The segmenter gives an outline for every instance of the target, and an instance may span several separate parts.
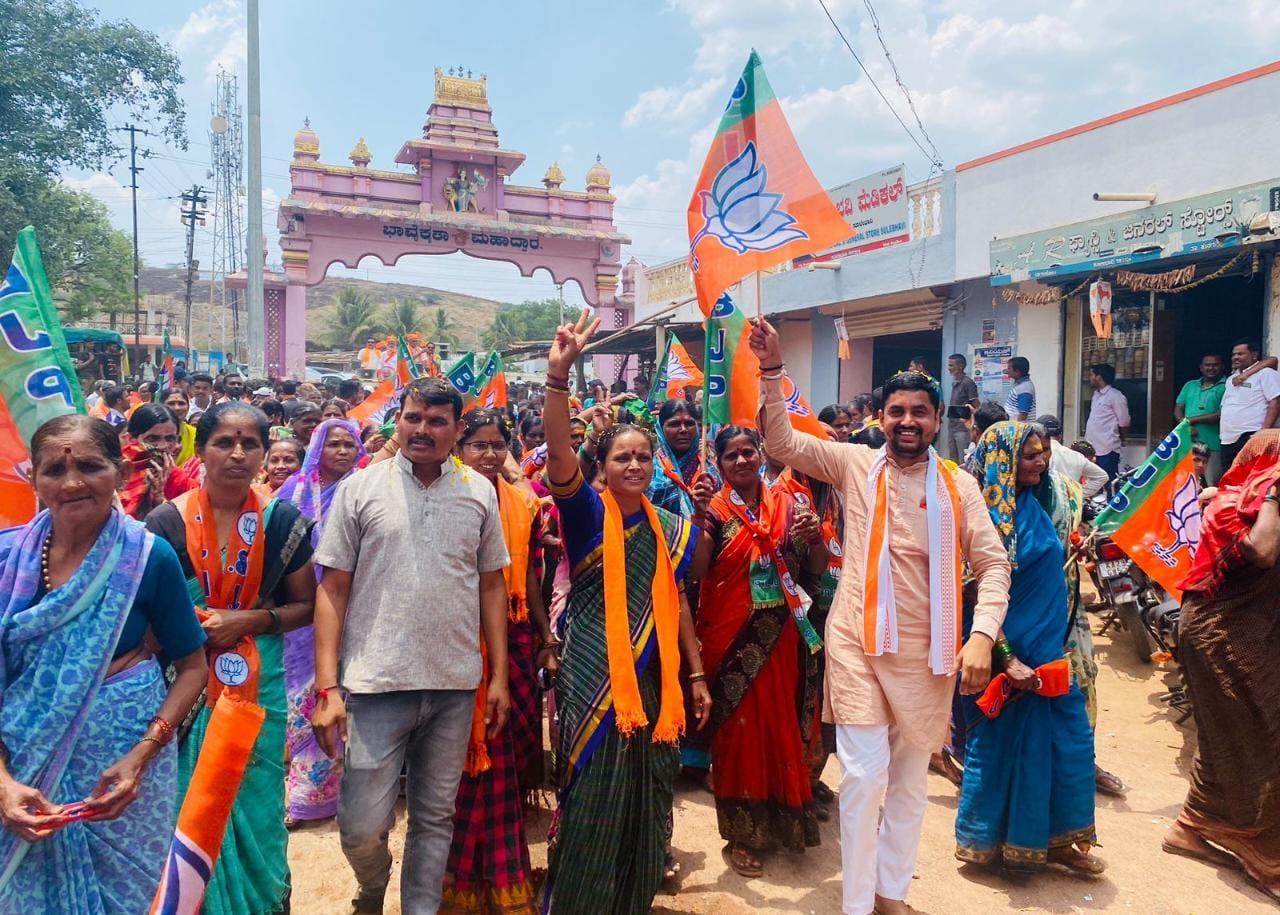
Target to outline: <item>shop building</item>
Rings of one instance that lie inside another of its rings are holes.
[[[1280,66],[1277,62],[956,166],[956,286],[943,337],[954,351],[1026,356],[1030,360],[1040,413],[1058,413],[1068,440],[1083,437],[1089,404],[1088,366],[1099,362],[1113,365],[1133,416],[1124,457],[1135,462],[1173,426],[1173,403],[1183,383],[1198,376],[1199,358],[1208,351],[1228,355],[1231,344],[1242,336],[1261,337],[1268,352],[1280,346],[1280,292],[1274,254],[1280,226],[1280,121],[1273,115],[1280,98]],[[1098,278],[1110,283],[1113,296],[1112,335],[1101,340],[1089,314],[1089,284]],[[992,382],[982,394],[1001,399]]]

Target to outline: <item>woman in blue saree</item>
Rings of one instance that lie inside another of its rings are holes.
[[[990,426],[977,446],[977,468],[990,515],[1007,548],[1013,571],[1008,612],[996,648],[997,661],[1003,660],[1009,690],[993,718],[970,696],[963,700],[966,737],[965,770],[956,825],[957,859],[1027,871],[1052,862],[1086,874],[1100,874],[1106,865],[1088,851],[1096,841],[1094,811],[1093,736],[1080,686],[1068,675],[1065,646],[1071,628],[1064,563],[1074,494],[1068,482],[1048,472],[1048,442],[1034,425],[1004,421]],[[1051,688],[1051,669],[1061,672],[1060,689]],[[994,681],[984,699],[998,693],[1000,684]]]
[[[114,498],[126,469],[116,432],[100,419],[68,414],[44,423],[31,439],[32,480],[45,509],[25,526],[0,533],[0,820],[0,911],[32,913],[139,913],[147,910],[159,882],[176,817],[177,759],[173,733],[194,703],[206,678],[202,634],[174,551],[116,508]],[[178,675],[167,691],[155,647],[174,665]]]
[[[654,455],[652,480],[646,495],[652,504],[688,520],[694,513],[692,488],[699,471],[699,450],[698,446],[699,418],[697,407],[681,399],[664,401],[659,411],[656,427],[657,448]]]

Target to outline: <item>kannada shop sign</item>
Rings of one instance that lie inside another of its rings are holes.
[[[1035,233],[995,240],[990,243],[991,284],[1000,285],[1048,277],[1110,269],[1204,251],[1239,246],[1253,218],[1269,211],[1280,211],[1280,177],[1266,182],[1236,188]]]
[[[910,240],[908,197],[903,164],[848,183],[828,191],[829,196],[854,233],[847,241],[810,257],[796,259],[796,265],[848,256],[902,243]]]

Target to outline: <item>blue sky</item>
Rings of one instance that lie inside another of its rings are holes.
[[[271,0],[261,4],[264,181],[271,261],[279,261],[274,239],[275,201],[287,195],[292,136],[307,116],[320,137],[322,161],[344,164],[358,136],[365,136],[377,167],[388,168],[403,140],[418,135],[432,97],[434,67],[462,66],[485,74],[502,145],[528,154],[513,182],[535,185],[552,160],[560,162],[568,188],[580,188],[598,152],[613,173],[617,223],[635,242],[625,253],[651,264],[680,254],[686,245],[683,212],[727,91],[754,45],[818,179],[829,186],[905,161],[911,180],[927,176],[928,162],[893,118],[829,23],[818,0],[583,0],[477,4]],[[1018,3],[951,0],[826,0],[827,6],[895,108],[913,123],[872,22],[877,13],[881,36],[946,166],[1271,61],[1280,46],[1280,19],[1271,0],[1129,2],[1024,0]],[[103,17],[128,19],[174,45],[183,63],[191,145],[186,152],[157,146],[141,178],[140,233],[143,257],[152,264],[181,262],[185,245],[174,195],[194,182],[207,183],[207,124],[217,63],[244,75],[244,1],[97,0]],[[549,280],[520,278],[515,268],[455,256],[406,258],[394,269],[367,258],[360,274],[514,301],[554,294]],[[130,227],[126,167],[109,174],[69,173],[64,180],[103,199],[120,228]],[[209,239],[201,233],[196,246],[207,265]]]

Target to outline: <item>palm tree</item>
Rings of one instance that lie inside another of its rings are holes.
[[[421,317],[419,313],[419,302],[409,298],[401,298],[391,304],[381,325],[389,335],[406,336],[420,330],[421,322]]]
[[[482,338],[482,345],[486,348],[492,350],[503,350],[512,343],[521,340],[523,333],[523,325],[517,312],[513,309],[500,309],[496,314],[490,327],[484,331]]]
[[[375,308],[368,295],[352,287],[344,287],[335,299],[336,312],[332,328],[333,344],[341,346],[357,347],[366,335],[376,332],[375,315]]]
[[[458,337],[454,330],[454,325],[444,307],[436,309],[434,325],[429,336],[434,342],[454,345],[458,344]]]

